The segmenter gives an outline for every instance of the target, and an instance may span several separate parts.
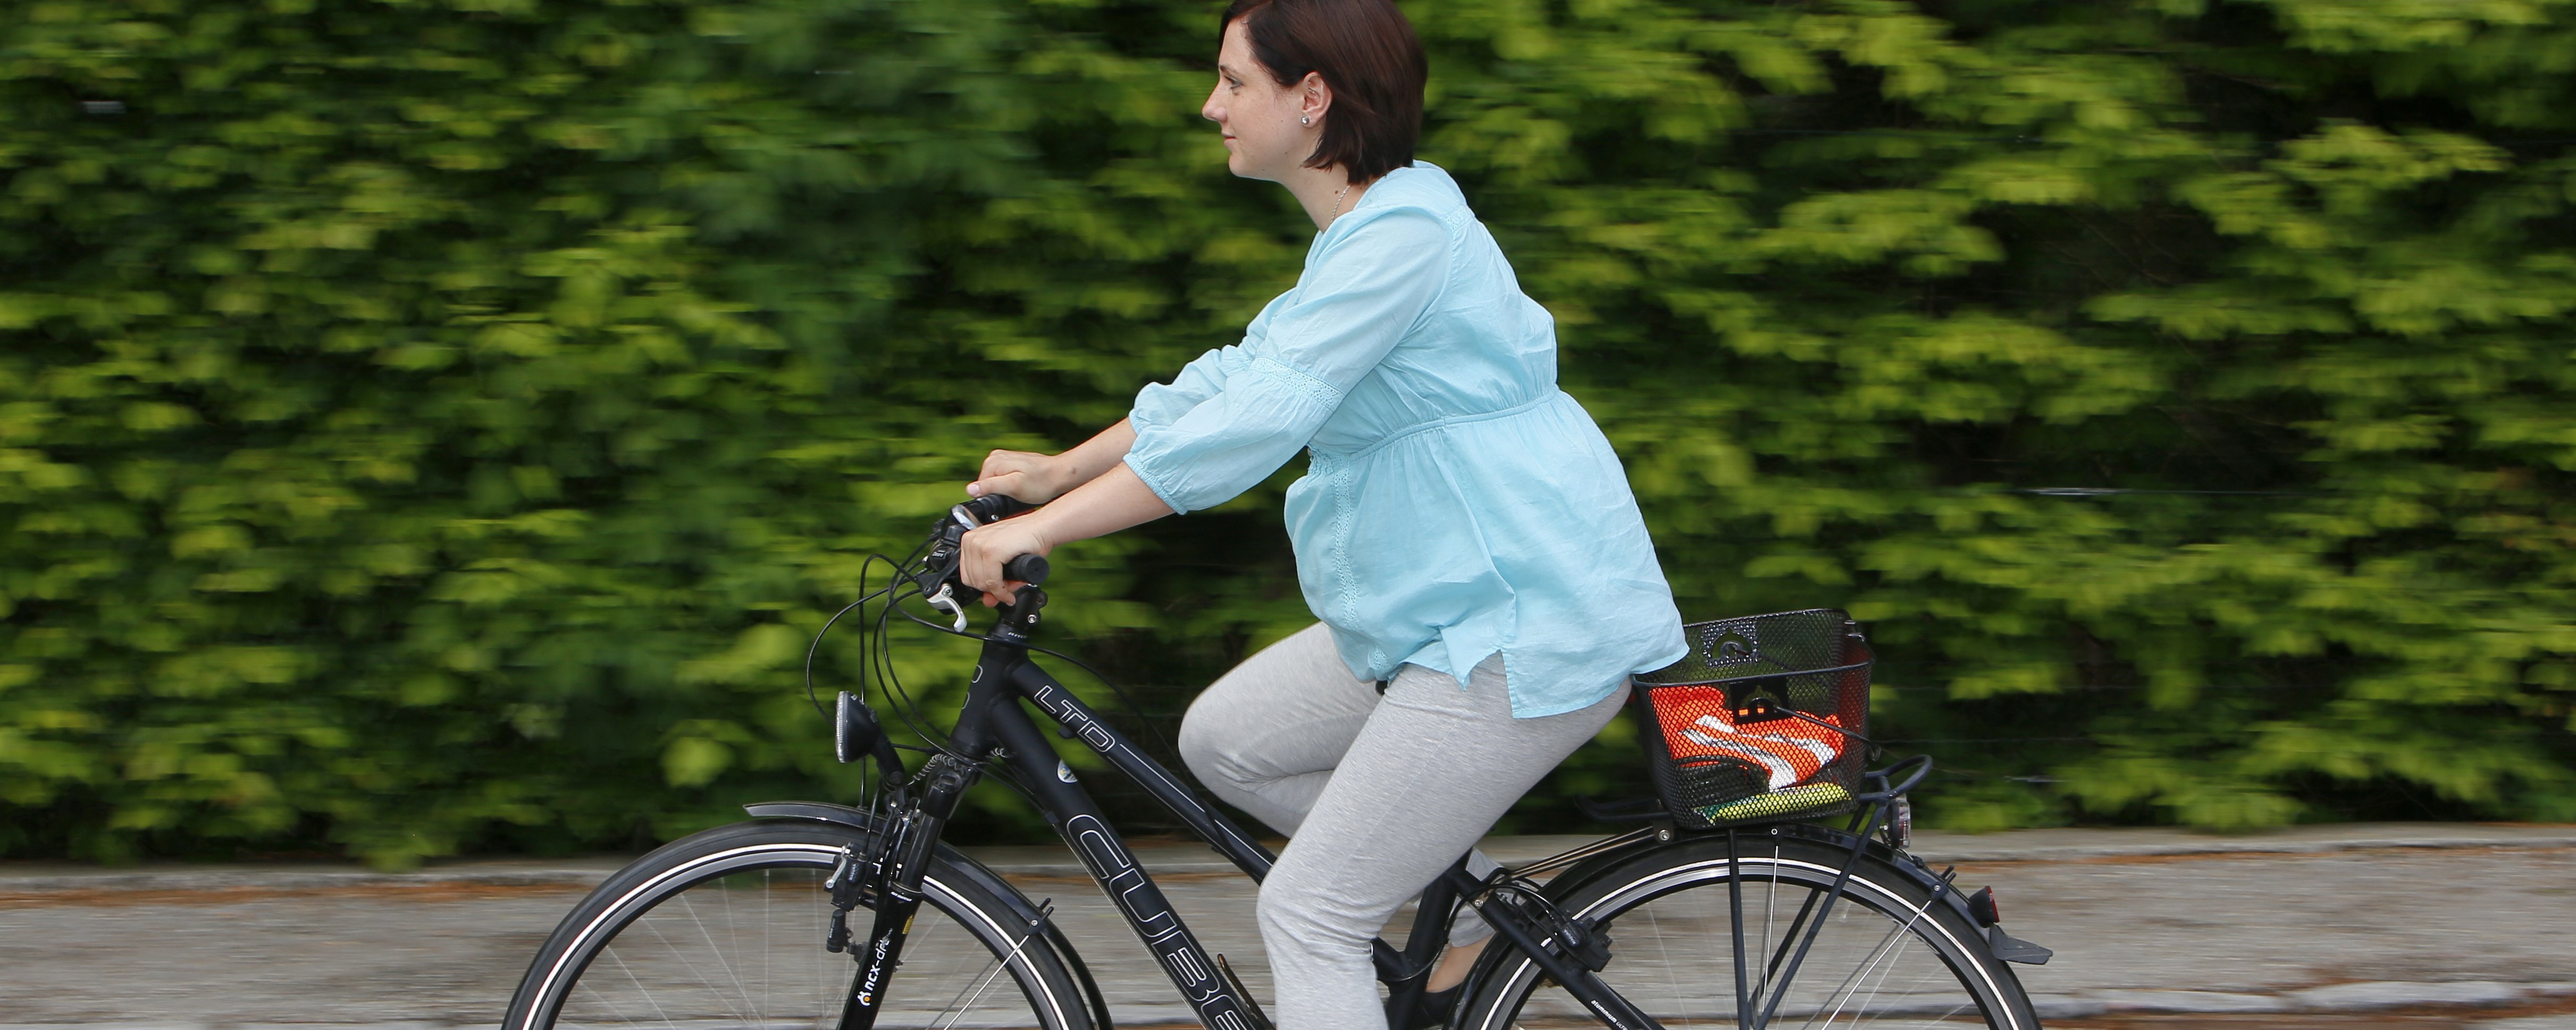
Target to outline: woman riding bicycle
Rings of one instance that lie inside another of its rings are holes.
[[[1686,654],[1680,621],[1619,462],[1588,414],[1556,385],[1556,343],[1550,314],[1520,292],[1508,262],[1445,171],[1413,160],[1428,64],[1407,20],[1386,0],[1236,0],[1223,16],[1217,83],[1200,112],[1223,130],[1233,174],[1285,185],[1319,229],[1298,282],[1254,317],[1241,342],[1194,359],[1167,385],[1146,386],[1128,417],[1063,455],[993,451],[968,491],[1052,504],[966,534],[961,578],[993,599],[1007,596],[1006,560],[1233,499],[1305,448],[1311,463],[1285,502],[1303,592],[1319,623],[1256,654],[1211,686],[1190,708],[1179,738],[1184,760],[1214,794],[1291,837],[1257,902],[1283,1030],[1382,1027],[1369,943],[1388,918],[1482,836],[1523,793],[1618,712],[1632,673],[1661,668]],[[1453,988],[1489,930],[1466,915],[1429,989]]]

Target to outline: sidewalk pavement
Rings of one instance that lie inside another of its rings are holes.
[[[2236,837],[2167,830],[2037,830],[1975,836],[1923,833],[1912,850],[1937,865],[1958,863],[1963,887],[1995,885],[2010,932],[2057,950],[2049,966],[2018,968],[2050,1025],[2482,1027],[2492,1030],[2576,1030],[2576,826],[2386,824],[2311,827]],[[583,892],[621,863],[609,860],[457,862],[402,874],[320,865],[233,865],[107,869],[0,864],[0,1030],[321,1030],[344,1027],[425,1030],[493,1025],[533,950]],[[1165,981],[1076,863],[1060,847],[976,849],[1034,898],[1053,898],[1058,919],[1100,976],[1121,1026],[1177,1025],[1187,1018]],[[1233,958],[1257,996],[1269,993],[1247,882],[1204,845],[1138,846],[1138,851],[1202,941]],[[1542,857],[1591,838],[1515,837],[1490,840],[1488,851],[1507,863]]]

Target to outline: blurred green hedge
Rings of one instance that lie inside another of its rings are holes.
[[[742,799],[847,793],[795,671],[821,619],[854,596],[865,554],[906,551],[990,446],[1059,448],[1119,416],[1135,388],[1220,343],[1296,273],[1310,230],[1278,188],[1231,179],[1197,105],[1211,76],[1212,3],[954,0],[27,0],[0,35],[0,856],[221,855],[336,850],[392,865],[463,850],[625,847],[724,819]],[[2037,3],[1410,0],[1435,65],[1423,157],[1454,171],[1562,332],[1565,380],[1619,444],[1689,615],[1846,605],[1881,645],[1880,735],[1945,760],[1927,814],[1968,828],[2112,819],[2232,827],[2361,815],[2576,819],[2576,404],[2576,4],[2554,0]],[[1056,638],[1139,684],[1160,718],[1227,662],[1304,621],[1274,511],[1291,469],[1238,503],[1060,553]],[[905,636],[901,668],[934,712],[957,688],[955,642]],[[1636,788],[1617,727],[1558,776],[1557,794]],[[850,637],[826,644],[827,691],[850,682]],[[1032,829],[1001,794],[996,835]]]

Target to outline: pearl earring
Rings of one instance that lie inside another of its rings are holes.
[[[1300,123],[1302,125],[1311,125],[1311,116],[1301,116]]]

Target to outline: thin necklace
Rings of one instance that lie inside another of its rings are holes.
[[[1332,221],[1337,220],[1343,201],[1351,187],[1347,182],[1337,194],[1335,206],[1328,217],[1327,226]]]

